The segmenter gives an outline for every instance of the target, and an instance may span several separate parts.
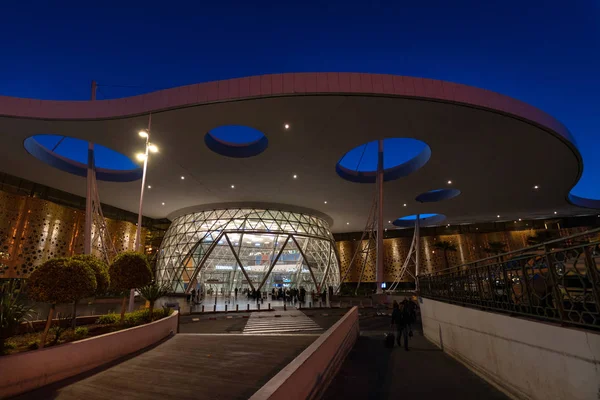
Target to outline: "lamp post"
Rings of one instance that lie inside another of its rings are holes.
[[[139,132],[139,136],[145,139],[145,153],[138,153],[136,156],[139,161],[143,161],[143,170],[141,188],[139,206],[137,227],[134,247],[135,251],[142,252],[141,243],[141,237],[143,202],[145,186],[149,152],[155,153],[158,152],[158,147],[150,142],[151,114],[149,115],[148,128]],[[130,294],[128,309],[129,312],[133,311],[134,305],[135,290],[131,289]]]

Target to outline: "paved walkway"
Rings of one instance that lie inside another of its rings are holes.
[[[153,349],[113,366],[31,392],[16,398],[23,400],[46,399],[74,400],[157,399],[247,399],[319,336],[317,335],[288,335],[282,336],[227,334],[218,335],[188,334],[179,334],[167,340]]]
[[[288,333],[291,332],[305,332],[322,333],[323,329],[314,321],[302,312],[297,310],[287,310],[289,311],[278,313],[273,313],[266,315],[260,315],[260,313],[255,313],[251,315],[243,331],[244,334]]]
[[[428,341],[422,334],[419,325],[413,330],[414,336],[410,339],[408,352],[396,345],[393,349],[385,348],[383,341],[384,333],[389,331],[390,317],[375,316],[373,312],[363,312],[359,321],[361,334],[355,346],[344,363],[325,395],[324,399],[396,399],[400,398],[421,399],[455,399],[468,400],[472,399],[505,400],[507,397]]]
[[[285,311],[274,311],[266,312],[202,314],[182,315],[180,319],[180,333],[230,333],[235,334],[250,333],[250,328],[254,329],[254,334],[263,333],[274,333],[281,334],[302,332],[304,328],[311,328],[308,332],[321,333],[328,329],[344,315],[348,310],[344,309],[314,310],[301,311],[289,308]]]

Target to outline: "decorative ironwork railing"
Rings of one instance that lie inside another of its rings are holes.
[[[456,304],[535,318],[570,325],[600,330],[600,228],[568,237],[550,241],[516,251],[500,254],[484,259],[424,275],[419,276],[420,296]]]

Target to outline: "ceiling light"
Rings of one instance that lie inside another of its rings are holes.
[[[181,176],[181,180],[184,180],[186,178],[183,176]]]
[[[142,161],[144,161],[146,159],[146,155],[143,153],[137,153],[136,156],[137,160]]]
[[[540,188],[538,187],[540,186],[536,185],[532,188],[536,190]]]
[[[324,204],[327,204],[327,201],[324,201]]]
[[[286,130],[290,128],[290,125],[286,123],[285,125],[284,123],[284,127]]]
[[[522,221],[521,217],[520,219],[519,217],[518,221]]]
[[[453,181],[449,180],[448,179],[447,184],[452,184],[452,182]]]
[[[297,179],[297,175],[295,173],[293,176],[294,179]]]
[[[435,254],[435,251],[433,249],[432,253]]]
[[[165,204],[163,201],[162,203],[163,207]]]
[[[497,218],[500,218],[500,215],[497,215]]]
[[[150,189],[151,189],[151,185],[148,185],[147,188]]]
[[[405,207],[408,205],[405,203],[402,205]]]
[[[157,146],[153,144],[149,144],[148,148],[150,152],[155,153],[157,153],[159,151]]]
[[[231,185],[231,188],[234,189],[235,187],[235,185]]]
[[[347,222],[347,225],[349,225],[349,222]]]
[[[147,138],[148,136],[148,132],[146,130],[142,130],[138,132],[139,136],[143,138]]]
[[[555,216],[557,213],[555,210],[554,212]]]

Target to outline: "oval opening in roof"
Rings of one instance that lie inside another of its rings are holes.
[[[251,127],[239,125],[225,125],[213,129],[205,135],[205,143],[207,147],[216,153],[224,156],[236,158],[243,158],[252,157],[258,155],[267,149],[268,145],[268,139],[263,133]]]
[[[451,199],[461,194],[461,191],[457,189],[436,189],[426,192],[422,193],[415,198],[416,201],[423,203],[432,202],[436,202]]]
[[[446,216],[442,214],[427,213],[425,214],[419,214],[419,226],[428,226],[438,224],[442,222],[446,219]],[[405,228],[414,227],[417,219],[417,214],[413,215],[408,215],[397,219],[393,221],[393,225]]]
[[[27,138],[24,142],[25,149],[33,156],[43,162],[63,171],[82,176],[87,176],[88,148],[88,142],[81,139],[55,134],[39,134]],[[94,157],[96,169],[96,179],[102,181],[125,182],[139,180],[142,175],[142,169],[128,157],[121,153],[98,144],[94,144]]]
[[[431,149],[427,144],[419,140],[410,138],[391,138],[387,139],[383,139],[383,157],[384,181],[390,181],[411,174],[426,164],[431,155]],[[336,171],[341,178],[354,182],[361,183],[375,183],[378,160],[378,139],[358,146],[350,150],[340,159],[336,165]]]

